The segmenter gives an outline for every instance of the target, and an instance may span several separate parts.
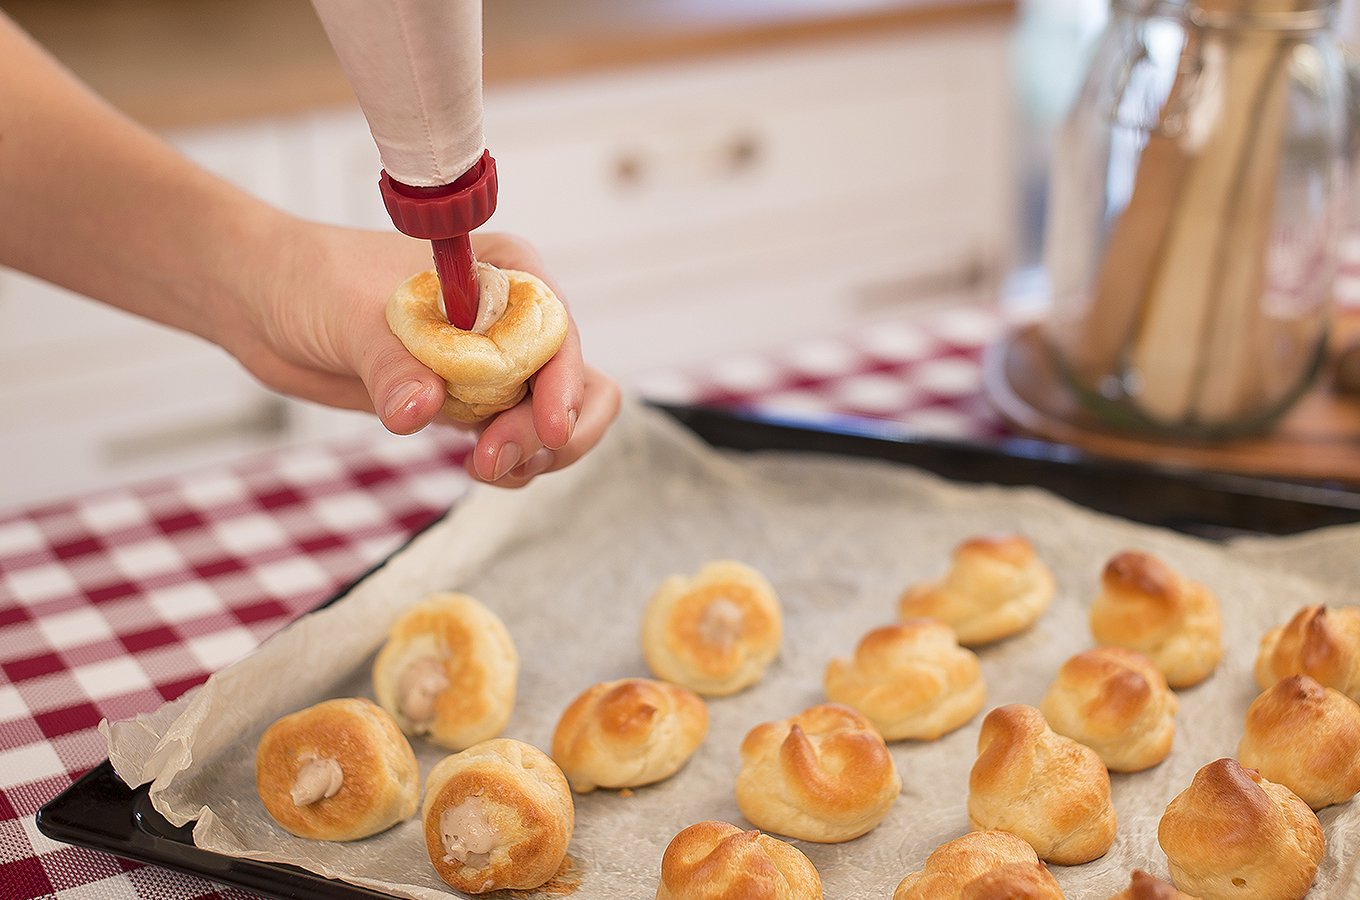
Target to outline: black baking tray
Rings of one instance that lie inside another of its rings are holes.
[[[1245,534],[1283,535],[1360,520],[1360,494],[1345,485],[1265,479],[1116,462],[1089,456],[1071,447],[1021,439],[1007,439],[987,444],[953,442],[921,437],[891,422],[844,416],[735,411],[701,407],[656,405],[714,446],[742,451],[777,450],[826,453],[880,459],[916,466],[960,482],[1039,486],[1090,508],[1141,522],[1216,539]],[[153,809],[146,786],[129,789],[105,760],[37,812],[38,830],[52,839],[195,875],[210,881],[286,900],[357,900],[387,895],[288,865],[228,857],[196,848],[192,841],[192,826],[175,828]]]
[[[200,849],[192,843],[192,825],[176,828],[153,808],[146,785],[130,790],[106,760],[78,779],[70,787],[39,810],[36,821],[40,831],[52,839],[201,877],[213,882],[285,900],[356,900],[364,898],[391,900],[390,895],[348,883],[332,880],[290,865],[230,857]]]
[[[1218,540],[1242,534],[1284,535],[1360,521],[1360,486],[1318,481],[1283,480],[1118,461],[1092,455],[1075,447],[1024,438],[1005,438],[987,443],[953,442],[923,437],[897,422],[844,415],[767,410],[727,410],[703,407],[658,405],[714,446],[736,449],[810,451],[882,459],[916,466],[960,482],[1039,486],[1084,506],[1136,521]]]

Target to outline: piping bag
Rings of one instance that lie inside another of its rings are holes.
[[[481,0],[313,0],[313,5],[355,93],[380,154],[382,168],[378,186],[396,229],[412,237],[430,240],[448,322],[469,331],[476,321],[479,297],[476,264],[468,235],[494,213],[497,190],[495,162],[485,148],[483,128]]]

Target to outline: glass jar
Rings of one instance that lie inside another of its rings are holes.
[[[1044,255],[1054,301],[1041,333],[1065,384],[1106,423],[1122,428],[1179,437],[1214,438],[1262,430],[1309,388],[1325,355],[1338,244],[1349,198],[1347,66],[1332,25],[1337,0],[1116,0],[1083,87],[1059,135],[1054,155]]]

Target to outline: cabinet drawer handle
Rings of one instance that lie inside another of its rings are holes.
[[[737,175],[752,168],[758,164],[763,153],[763,148],[759,137],[753,134],[746,133],[735,135],[728,141],[724,149],[723,160],[727,175]]]
[[[613,175],[616,184],[623,188],[629,189],[634,188],[641,184],[646,173],[646,166],[642,154],[637,152],[626,152],[618,157],[615,161]]]
[[[755,168],[765,154],[765,147],[759,135],[748,131],[737,131],[718,139],[666,145],[645,150],[628,148],[617,155],[612,165],[612,176],[615,186],[622,190],[636,190],[646,183],[664,182],[676,185],[691,185],[696,182],[715,182],[744,175]]]

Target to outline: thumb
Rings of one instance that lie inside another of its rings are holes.
[[[385,427],[394,434],[412,434],[426,427],[440,411],[445,395],[445,383],[441,378],[410,354],[400,340],[384,328],[385,333],[374,337],[359,373],[369,392],[374,408]]]

